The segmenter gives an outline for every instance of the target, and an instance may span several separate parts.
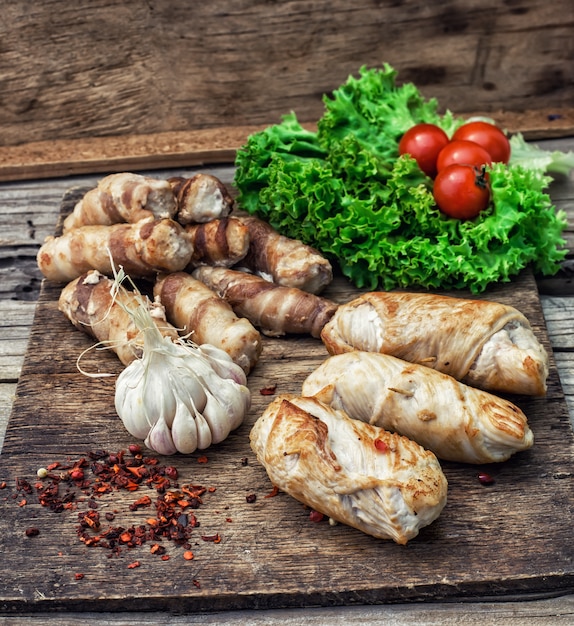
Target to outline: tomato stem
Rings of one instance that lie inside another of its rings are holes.
[[[474,167],[476,174],[475,183],[478,187],[486,189],[488,188],[488,178],[486,172],[486,166],[484,165],[480,168]]]

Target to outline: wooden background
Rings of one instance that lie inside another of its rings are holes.
[[[229,163],[229,156],[250,128],[275,123],[283,113],[294,109],[302,121],[315,121],[322,111],[321,95],[340,85],[362,65],[376,66],[387,60],[399,71],[400,81],[414,81],[426,96],[436,96],[443,107],[459,113],[489,111],[506,129],[527,131],[529,138],[568,137],[574,129],[572,0],[541,2],[537,0],[367,1],[212,0],[208,2],[77,0],[72,3],[61,0],[3,0],[0,29],[0,181],[66,177],[1,184],[3,235],[0,239],[0,301],[4,302],[0,352],[0,397],[12,397],[29,333],[39,286],[34,254],[44,235],[51,233],[62,192],[77,184],[95,184],[95,173],[125,169],[191,166],[201,162]],[[356,607],[323,613],[311,608],[286,618],[301,623],[454,623],[512,623],[518,618],[533,624],[570,624],[574,605],[573,596],[536,602],[498,603],[401,604],[396,607]],[[546,317],[568,395],[572,399],[570,297],[574,285],[569,276],[543,281],[544,299]],[[172,623],[278,623],[286,613],[242,614],[218,615],[211,621],[203,614],[167,617]],[[107,623],[156,623],[159,614],[129,613],[125,621],[117,614],[101,619]],[[9,623],[59,623],[58,613],[15,617]],[[563,197],[562,187],[553,187],[553,199],[571,215],[571,185]],[[41,584],[52,584],[53,575],[40,559],[17,574],[48,572]],[[66,616],[66,623],[86,623],[85,615]],[[569,518],[560,518],[567,531],[566,546],[571,545]],[[566,233],[571,250],[572,228]]]
[[[184,561],[181,548],[163,542],[171,558],[167,563],[150,554],[149,545],[125,550],[110,560],[108,551],[83,545],[76,536],[77,513],[88,508],[87,498],[76,498],[77,509],[56,513],[40,506],[34,495],[26,496],[25,506],[15,488],[17,476],[35,482],[35,471],[53,462],[82,457],[91,449],[124,450],[132,442],[113,409],[114,378],[89,379],[78,371],[75,359],[94,343],[71,325],[56,307],[62,284],[43,281],[26,354],[0,460],[0,480],[7,484],[0,492],[0,554],[5,556],[6,567],[0,569],[0,612],[71,611],[159,611],[188,612],[390,603],[416,601],[508,600],[542,598],[572,592],[574,581],[574,527],[571,522],[572,466],[574,439],[567,406],[551,349],[535,281],[527,270],[511,283],[492,286],[482,297],[516,306],[528,317],[539,339],[550,353],[550,374],[545,398],[511,397],[528,417],[537,445],[504,463],[481,466],[441,462],[449,484],[448,502],[440,517],[406,546],[378,540],[343,525],[315,524],[309,520],[309,511],[284,493],[268,498],[273,486],[249,447],[248,434],[254,422],[273,398],[260,392],[276,385],[275,393],[299,393],[304,379],[327,355],[321,342],[305,335],[263,339],[263,355],[249,376],[252,404],[244,423],[222,443],[191,455],[160,457],[162,463],[177,466],[181,483],[216,487],[196,513],[201,524],[191,541],[194,560]],[[121,491],[98,499],[98,510],[118,512],[114,524],[138,524],[155,512],[152,508],[130,513],[130,506],[142,493]],[[122,367],[111,352],[91,351],[81,360],[85,371],[118,374]],[[360,292],[338,275],[323,295],[337,302],[347,302]],[[63,197],[61,219],[70,212],[83,192],[77,188]],[[476,477],[483,470],[495,477],[495,484],[485,488]],[[202,542],[201,535],[221,535],[221,543]],[[39,536],[31,540],[24,531],[31,526],[39,528]],[[127,565],[137,560],[142,565],[133,571]],[[256,502],[247,502],[248,494],[256,494]],[[205,454],[208,463],[197,462]],[[86,576],[76,581],[75,572]]]
[[[277,122],[282,114],[294,109],[303,121],[315,121],[322,113],[321,95],[337,87],[363,65],[378,66],[387,61],[399,71],[399,81],[414,81],[426,96],[435,96],[443,106],[460,113],[472,111],[544,111],[565,116],[574,105],[572,90],[574,79],[572,24],[573,0],[449,0],[441,3],[424,0],[262,0],[191,2],[183,0],[156,1],[66,0],[3,0],[0,29],[0,146],[13,146],[38,141],[149,134],[230,126],[266,125]],[[551,120],[549,126],[561,127],[560,118]]]

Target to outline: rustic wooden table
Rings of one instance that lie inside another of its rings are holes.
[[[101,174],[84,175],[0,183],[0,446],[9,419],[26,350],[42,277],[36,267],[35,254],[44,237],[53,233],[63,193],[71,187],[94,186]],[[240,611],[225,613],[169,616],[167,621],[172,624],[266,624],[291,623],[312,625],[326,623],[335,624],[443,624],[515,624],[517,620],[534,624],[569,624],[574,622],[574,595],[564,595],[554,598],[534,598],[529,601],[518,601],[515,597],[502,602],[433,603],[298,609],[263,611]],[[537,278],[547,328],[572,421],[574,423],[574,261],[574,255],[570,254],[559,275],[551,278]],[[1,615],[1,623],[51,624],[60,623],[73,624],[95,619],[101,624],[117,624],[166,622],[166,616],[153,613],[68,614],[64,620],[60,614],[39,614],[32,612],[26,615]],[[565,210],[569,218],[569,228],[566,234],[568,249],[574,252],[574,175],[555,180],[551,185],[550,194],[556,206]],[[539,141],[540,146],[574,151],[574,138]],[[229,184],[233,175],[232,167],[223,165],[206,168]],[[166,176],[189,170],[171,170],[153,171],[154,176]]]

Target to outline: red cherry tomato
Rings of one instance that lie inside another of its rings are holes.
[[[437,205],[442,212],[451,217],[459,219],[471,219],[487,208],[490,198],[490,193],[487,176],[484,172],[484,168],[480,169],[468,165],[452,164],[439,172],[434,182],[433,193]]]
[[[465,124],[458,128],[453,135],[452,140],[462,140],[473,141],[477,143],[487,150],[491,156],[493,162],[497,162],[508,163],[511,151],[510,143],[503,131],[493,124],[481,121],[474,121]]]
[[[435,125],[426,123],[421,123],[412,127],[404,134],[399,143],[399,155],[410,154],[417,162],[421,170],[430,177],[434,177],[437,173],[436,166],[436,161],[439,153],[449,141],[448,137],[444,131],[439,127]]]
[[[437,160],[437,171],[439,172],[449,165],[456,164],[460,164],[471,165],[479,168],[485,165],[492,165],[492,160],[488,151],[478,144],[474,142],[463,140],[453,140],[444,147],[439,154]]]

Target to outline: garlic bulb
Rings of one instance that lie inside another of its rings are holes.
[[[143,335],[143,354],[124,369],[116,379],[115,408],[124,425],[130,434],[145,441],[146,446],[160,454],[191,453],[222,441],[242,423],[250,406],[251,398],[244,370],[234,363],[227,353],[211,345],[197,345],[188,340],[164,338],[150,318],[149,311],[143,306],[130,313]]]

